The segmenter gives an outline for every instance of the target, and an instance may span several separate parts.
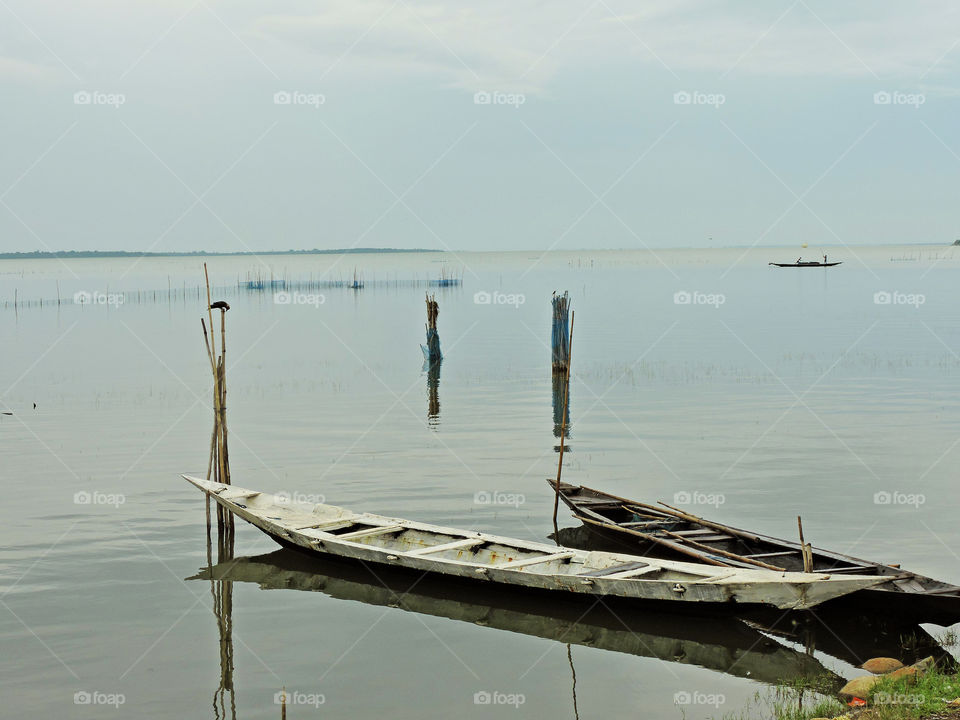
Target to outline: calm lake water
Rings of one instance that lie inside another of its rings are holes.
[[[768,261],[793,261],[798,250],[753,249],[536,253],[228,257],[208,259],[212,280],[232,308],[227,316],[230,445],[233,483],[403,517],[543,541],[551,532],[552,500],[543,478],[555,475],[557,458],[550,365],[550,294],[568,289],[576,312],[566,480],[649,501],[686,502],[698,514],[792,539],[798,514],[812,543],[960,582],[956,471],[960,455],[960,251],[926,247],[829,249],[844,265],[829,269],[771,269]],[[0,679],[5,715],[34,717],[279,718],[276,692],[288,688],[288,717],[716,717],[746,711],[777,677],[825,672],[848,679],[874,649],[849,626],[820,627],[815,644],[742,624],[643,614],[618,619],[567,608],[364,575],[348,567],[303,563],[248,525],[237,526],[235,562],[209,569],[203,499],[178,473],[205,474],[211,425],[209,370],[200,328],[202,261],[195,258],[0,261],[0,411],[0,481],[5,491],[0,513]],[[422,368],[426,280],[462,271],[463,287],[436,289],[444,360],[439,379]],[[272,293],[236,289],[249,272],[294,281],[351,278],[357,267],[366,287],[313,289],[277,304]],[[91,304],[73,304],[76,292],[88,292]]]

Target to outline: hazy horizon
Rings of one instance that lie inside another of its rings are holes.
[[[0,124],[0,252],[81,248],[85,250],[265,252],[295,248],[432,247],[452,251],[771,246],[952,243],[960,234],[953,190],[960,180],[959,8],[943,0],[908,6],[892,3],[776,2],[756,7],[716,1],[559,3],[543,6],[333,0],[315,6],[287,0],[267,5],[216,2],[76,5],[12,0],[0,8],[0,82],[6,101]]]

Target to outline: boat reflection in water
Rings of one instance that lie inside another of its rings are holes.
[[[583,600],[545,603],[526,594],[493,590],[379,568],[375,575],[362,565],[319,559],[285,549],[268,554],[240,558],[205,569],[191,579],[202,579],[218,583],[241,582],[257,583],[262,589],[287,589],[321,592],[332,597],[436,616],[557,641],[707,668],[730,675],[773,684],[791,680],[819,678],[821,687],[837,689],[846,681],[824,667],[816,657],[783,644],[736,618],[704,618],[656,613],[614,614],[599,604],[585,611]]]
[[[808,654],[818,651],[856,667],[873,657],[894,657],[908,665],[932,655],[941,668],[957,668],[956,659],[916,622],[900,621],[868,610],[857,611],[853,602],[831,607],[829,603],[817,607],[814,611],[785,613],[779,610],[756,609],[741,615],[740,619],[748,625],[767,634],[777,636],[802,646]],[[557,535],[549,537],[566,547],[623,552],[632,542],[610,538],[600,538],[583,526],[562,528]]]

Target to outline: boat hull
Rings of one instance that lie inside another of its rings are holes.
[[[838,572],[842,565],[861,567],[860,573],[890,579],[872,587],[829,601],[831,607],[866,609],[892,617],[907,618],[917,622],[927,622],[947,626],[960,622],[960,594],[956,586],[898,568],[813,547],[814,570],[821,572]],[[584,527],[595,540],[577,545],[586,548],[602,548],[618,552],[633,552],[643,557],[692,559],[690,554],[679,554],[676,550],[656,542],[639,538],[624,531],[621,524],[602,525],[590,521],[598,513],[590,511],[589,506],[580,506],[574,493],[581,490],[596,494],[597,498],[609,497],[613,500],[618,498],[598,491],[564,484],[561,488],[561,498],[580,520],[584,522]],[[799,561],[799,544],[773,537],[748,532],[735,528],[728,529],[751,536],[747,543],[755,543],[755,549],[763,551],[785,551],[794,553],[796,557],[764,558],[772,562],[779,562],[791,570]],[[699,552],[704,556],[710,556],[709,550],[688,548],[688,552]],[[726,558],[714,554],[713,559],[729,562]],[[711,527],[726,527],[711,523]]]
[[[298,504],[279,497],[184,476],[228,511],[257,527],[282,545],[323,556],[335,556],[359,562],[507,587],[584,596],[595,600],[642,601],[678,607],[691,606],[713,611],[719,606],[771,606],[782,609],[805,610],[831,599],[877,583],[876,579],[856,577],[831,578],[822,574],[786,573],[737,569],[730,573],[704,564],[665,561],[639,562],[635,556],[571,549],[368,514],[357,514],[335,506]]]

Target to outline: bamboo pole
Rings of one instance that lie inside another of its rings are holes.
[[[225,484],[230,484],[229,460],[227,436],[225,359],[226,351],[225,326],[225,314],[229,307],[225,302],[212,303],[208,266],[204,262],[204,273],[207,304],[207,319],[201,319],[205,344],[213,378],[213,396],[214,424],[211,441],[211,450],[208,462],[208,480],[212,472],[216,480]],[[218,504],[217,510],[218,526],[218,534],[224,542],[232,538],[233,526],[233,519],[231,514],[227,512]],[[216,307],[221,313],[220,331],[221,337],[221,347],[217,354],[215,328],[213,322],[213,311]]]
[[[570,332],[567,351],[567,363],[565,380],[563,410],[562,415],[560,439],[560,448],[557,473],[555,485],[555,494],[553,510],[553,524],[555,533],[555,537],[558,537],[559,531],[557,520],[559,503],[562,464],[565,446],[566,422],[567,407],[569,392],[570,372],[572,353],[573,327],[575,316],[575,312],[571,313]]]
[[[802,525],[802,520],[800,516],[797,517],[800,544],[803,563],[803,571],[810,574],[813,570],[812,547],[805,542]]]

